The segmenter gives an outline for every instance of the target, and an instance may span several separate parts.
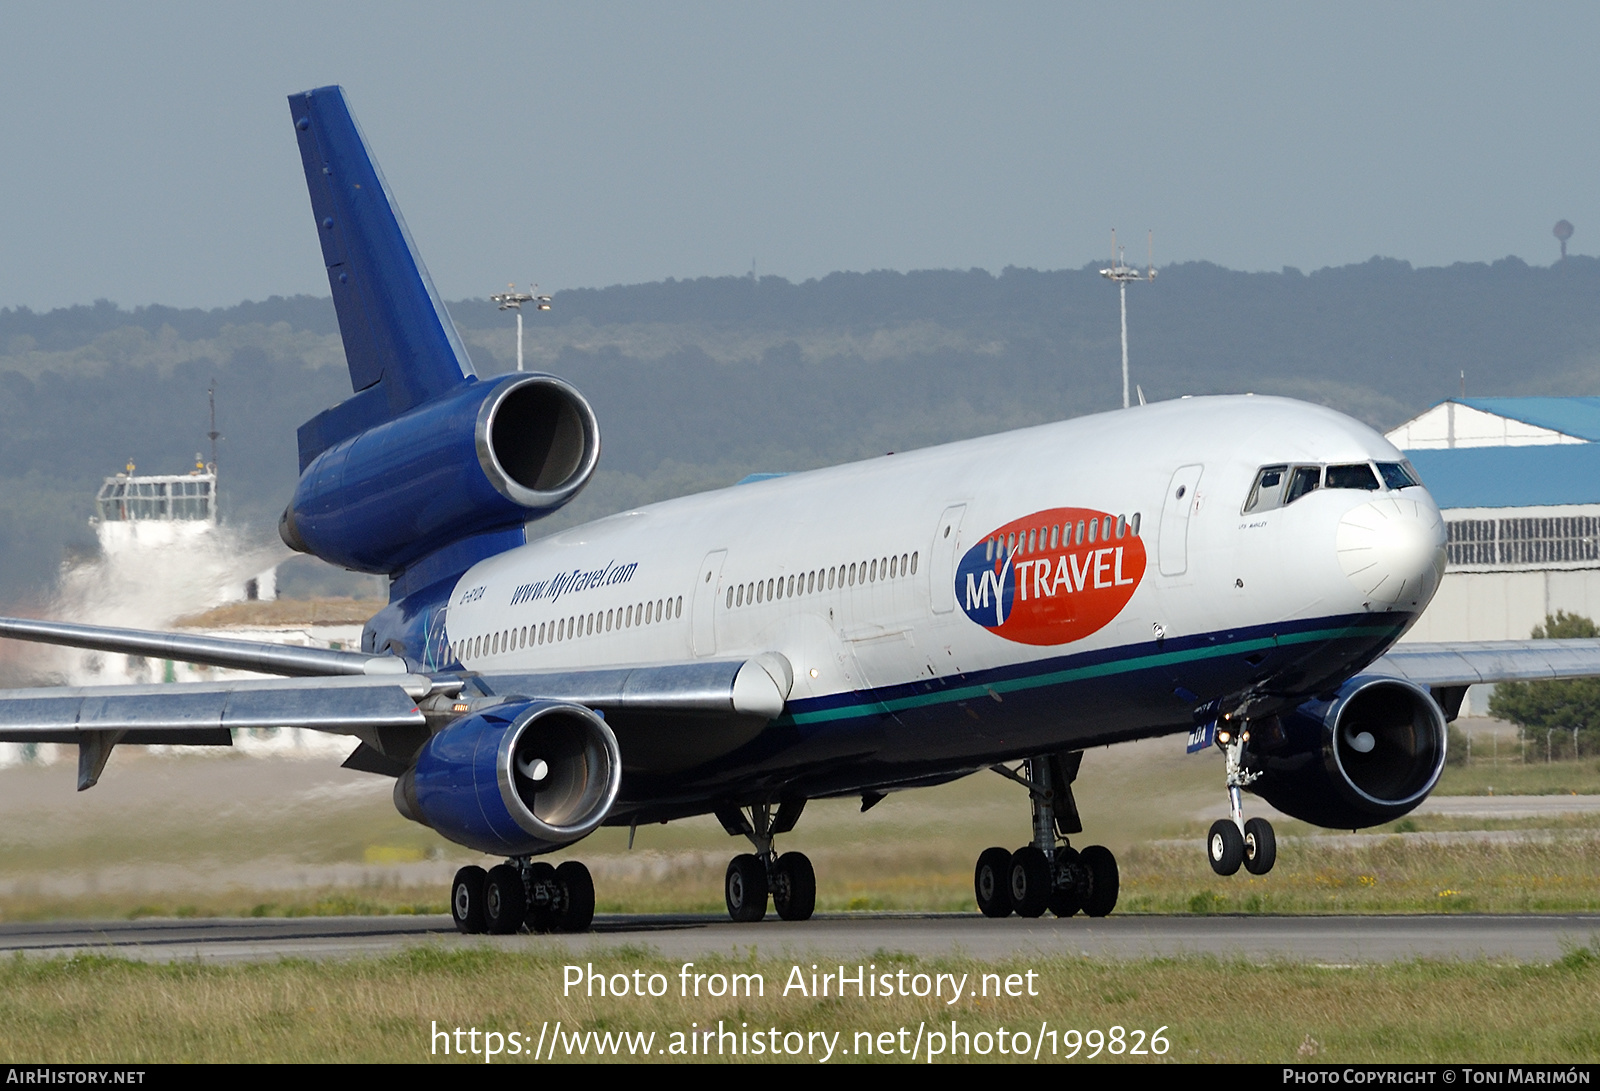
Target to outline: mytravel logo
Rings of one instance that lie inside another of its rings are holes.
[[[1009,641],[1035,645],[1063,644],[1086,637],[1109,623],[1127,604],[1146,571],[1146,552],[1141,539],[1125,518],[1090,509],[1058,508],[1029,514],[997,529],[967,551],[958,565],[955,581],[957,599],[971,620]]]

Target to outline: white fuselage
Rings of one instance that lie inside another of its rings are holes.
[[[528,672],[782,654],[793,667],[792,709],[822,699],[961,678],[1125,648],[1164,648],[1186,637],[1385,612],[1401,631],[1427,603],[1442,572],[1443,525],[1425,488],[1322,489],[1259,515],[1241,513],[1259,470],[1269,464],[1399,462],[1401,455],[1376,432],[1331,410],[1279,398],[1244,396],[1182,399],[756,482],[631,510],[536,541],[476,564],[458,581],[448,607],[444,637],[464,668],[485,673]],[[1010,612],[1056,611],[1025,641],[974,617],[977,592],[1011,592]],[[960,578],[962,558],[1010,526],[1024,532],[997,550],[991,586]],[[1062,508],[1106,514],[1110,535],[1058,537]],[[1134,538],[1145,555],[1142,574],[1135,572]]]

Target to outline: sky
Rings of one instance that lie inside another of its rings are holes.
[[[1562,217],[1575,224],[1571,253],[1600,253],[1600,156],[1593,111],[1600,98],[1600,4],[827,3],[341,4],[36,3],[7,0],[0,17],[0,306],[42,309],[94,301],[210,307],[294,293],[328,294],[285,96],[319,85],[342,83],[444,298],[478,297],[536,280],[544,291],[751,272],[802,281],[838,270],[1074,268],[1109,256],[1112,227],[1140,261],[1152,230],[1156,265],[1205,259],[1238,270],[1314,269],[1391,256],[1423,267],[1515,257],[1546,265],[1560,253],[1550,229]]]

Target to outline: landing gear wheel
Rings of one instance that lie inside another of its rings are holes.
[[[492,934],[512,934],[520,929],[527,915],[527,898],[520,871],[511,865],[501,864],[489,870],[484,883],[482,903],[485,930]]]
[[[1041,916],[1049,905],[1053,885],[1050,861],[1037,846],[1027,845],[1012,854],[1009,875],[1009,891],[1014,912],[1023,917],[1034,918]]]
[[[460,868],[453,879],[450,899],[452,916],[458,931],[468,934],[479,934],[485,930],[484,900],[485,870],[477,865]]]
[[[776,863],[772,897],[773,905],[781,919],[788,921],[802,921],[810,919],[815,908],[816,882],[813,865],[803,853],[791,852],[780,856]]]
[[[1120,883],[1119,871],[1114,855],[1103,846],[1089,846],[1081,853],[1081,863],[1088,876],[1088,890],[1084,898],[1083,907],[1085,913],[1092,918],[1106,917],[1114,908],[1118,899]]]
[[[1211,827],[1207,839],[1208,856],[1212,869],[1219,875],[1228,876],[1237,873],[1244,859],[1245,847],[1243,836],[1231,818],[1216,821]]]
[[[1269,872],[1274,865],[1276,856],[1275,834],[1272,825],[1264,818],[1257,817],[1248,820],[1245,824],[1243,865],[1250,874],[1263,875]]]
[[[1067,845],[1056,850],[1055,863],[1058,874],[1068,878],[1064,884],[1056,886],[1050,897],[1049,906],[1052,913],[1059,918],[1070,918],[1083,908],[1083,897],[1080,880],[1085,873],[1080,854]]]
[[[529,888],[533,892],[527,911],[526,922],[530,932],[541,934],[556,930],[556,914],[550,901],[540,902],[538,895],[541,886],[547,891],[556,890],[556,869],[548,863],[539,862],[529,865]]]
[[[987,918],[1002,918],[1009,916],[1012,910],[1009,882],[1012,861],[1010,852],[994,846],[984,851],[978,859],[975,870],[974,883],[976,899],[979,909]]]
[[[595,904],[595,894],[592,878],[586,866],[577,861],[566,861],[555,869],[555,879],[557,887],[561,894],[561,904],[554,926],[562,932],[579,933],[588,931],[593,919]]]
[[[730,917],[733,921],[751,923],[761,921],[766,913],[769,892],[765,864],[753,854],[741,854],[731,860],[725,876],[725,900]]]

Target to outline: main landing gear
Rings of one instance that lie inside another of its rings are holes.
[[[1216,744],[1224,753],[1226,765],[1226,782],[1231,817],[1216,821],[1211,827],[1206,841],[1209,864],[1217,874],[1226,876],[1236,874],[1241,865],[1251,874],[1264,875],[1272,869],[1276,858],[1275,833],[1270,822],[1261,816],[1245,820],[1243,816],[1241,790],[1260,777],[1262,773],[1247,771],[1244,767],[1246,749],[1251,737],[1249,725],[1239,731],[1229,720],[1218,721],[1216,732]]]
[[[748,837],[756,851],[733,857],[725,874],[725,899],[730,918],[737,922],[757,922],[765,918],[769,899],[783,921],[806,921],[814,914],[816,883],[813,865],[803,853],[793,852],[777,855],[773,847],[774,837],[792,830],[804,807],[805,799],[782,801],[775,810],[768,804],[757,804],[746,808],[724,807],[715,813],[729,835]]]
[[[527,857],[516,857],[488,870],[473,865],[458,870],[451,886],[451,911],[458,931],[471,934],[513,934],[525,928],[532,933],[588,931],[594,914],[595,898],[593,882],[588,869],[578,861],[567,861],[556,867]]]
[[[990,847],[978,857],[973,884],[979,909],[987,917],[1002,918],[1014,913],[1034,919],[1049,910],[1059,917],[1069,917],[1081,911],[1091,917],[1105,917],[1117,904],[1119,875],[1114,855],[1103,846],[1090,846],[1079,852],[1070,846],[1068,836],[1083,831],[1071,789],[1081,763],[1081,751],[1027,759],[1021,772],[996,765],[992,770],[1028,788],[1032,805],[1033,843],[1012,852]]]

